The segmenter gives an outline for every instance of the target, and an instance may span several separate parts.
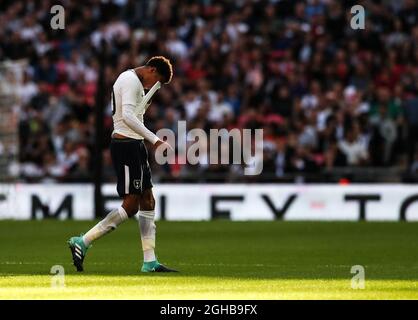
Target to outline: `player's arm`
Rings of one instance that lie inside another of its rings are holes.
[[[135,113],[135,106],[131,104],[122,104],[122,113],[123,121],[134,131],[139,134],[154,145],[158,141],[160,140],[156,135],[147,128],[145,126],[136,116]]]
[[[125,83],[122,88],[122,117],[124,122],[134,131],[139,134],[156,147],[160,145],[166,143],[161,140],[152,132],[137,118],[135,113],[136,103],[136,89],[131,86],[130,83]]]
[[[145,139],[153,144],[156,148],[164,144],[166,149],[173,149],[170,145],[164,141],[160,140],[156,135],[147,128],[145,126],[135,115],[135,106],[128,104],[122,104],[122,116],[124,121],[132,130],[141,135]]]

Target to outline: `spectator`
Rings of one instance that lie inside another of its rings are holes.
[[[339,148],[344,155],[347,159],[347,163],[350,165],[357,166],[365,163],[368,159],[367,147],[359,138],[357,130],[352,128],[347,131],[344,139],[339,143]]]

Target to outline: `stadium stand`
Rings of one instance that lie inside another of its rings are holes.
[[[264,170],[260,176],[243,177],[234,166],[208,165],[153,165],[154,178],[161,181],[223,181],[316,182],[334,181],[380,182],[417,182],[418,163],[418,5],[413,0],[395,1],[290,0],[230,1],[156,1],[150,0],[84,1],[82,7],[74,1],[60,1],[66,10],[65,30],[51,30],[49,9],[54,1],[7,1],[0,1],[0,62],[10,60],[26,60],[27,64],[22,83],[17,86],[19,125],[19,155],[16,179],[22,181],[91,182],[96,85],[99,65],[97,61],[101,38],[107,43],[106,100],[110,102],[111,85],[120,72],[141,64],[153,55],[166,55],[172,59],[175,73],[171,84],[158,93],[146,115],[146,126],[155,131],[161,128],[176,128],[177,120],[187,120],[188,128],[237,128],[264,129]],[[106,181],[113,181],[114,177],[108,146],[112,129],[110,105],[105,105],[105,142],[103,149]],[[366,9],[366,30],[350,29],[350,6],[361,3]]]

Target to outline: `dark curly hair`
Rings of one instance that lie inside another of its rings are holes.
[[[146,66],[155,67],[157,71],[161,76],[164,84],[168,84],[171,80],[173,75],[173,71],[171,63],[168,59],[163,56],[155,56],[151,58],[150,58],[146,64]]]

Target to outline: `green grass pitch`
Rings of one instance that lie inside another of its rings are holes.
[[[66,242],[70,236],[86,231],[94,222],[44,220],[40,221],[0,221],[0,299],[418,299],[418,223],[326,222],[233,222],[228,221],[194,222],[157,222],[157,251],[160,261],[180,270],[180,274],[141,274],[139,270],[142,262],[139,233],[136,221],[130,220],[111,234],[96,242],[87,255],[84,274],[75,272]],[[362,265],[365,269],[365,289],[351,289],[352,265]],[[52,275],[49,271],[53,265],[62,265],[65,270],[65,288],[51,287]]]

